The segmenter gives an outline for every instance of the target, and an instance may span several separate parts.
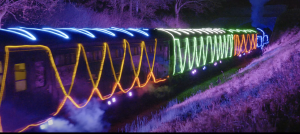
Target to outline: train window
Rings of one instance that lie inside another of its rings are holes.
[[[96,61],[97,61],[98,57],[98,53],[99,52],[95,51],[93,53],[93,60]]]
[[[115,51],[115,56],[117,59],[119,55],[118,50],[117,48]]]
[[[44,61],[39,61],[35,62],[35,79],[36,77],[35,82],[36,87],[43,87],[45,84],[44,85],[45,81],[45,72]]]
[[[151,53],[151,46],[147,47],[149,48],[148,52]]]
[[[65,60],[65,56],[63,54],[59,56],[59,65],[64,65]]]
[[[86,52],[86,54],[88,61],[92,61],[93,57],[92,52]]]
[[[137,52],[137,47],[134,47],[134,55],[135,55],[139,54]]]
[[[141,49],[139,45],[138,48],[138,53],[141,53]]]
[[[17,92],[21,91],[26,90],[26,74],[25,63],[18,63],[20,64],[16,64],[14,65],[15,75],[15,88]]]
[[[102,50],[98,51],[98,60],[101,60],[102,56]]]
[[[151,46],[148,46],[148,52],[151,53]]]
[[[2,66],[2,61],[0,61],[0,73],[3,73]]]
[[[65,57],[65,63],[63,64],[67,65],[70,64],[70,54],[65,54],[64,59]]]
[[[147,73],[148,75],[149,67],[147,67],[146,71],[146,75]]]
[[[0,86],[2,82],[3,72],[2,65],[2,61],[0,61]]]
[[[59,55],[55,55],[57,56],[54,56],[54,61],[56,65],[59,65]]]
[[[153,53],[153,49],[154,49],[152,45],[150,50],[152,54]]]
[[[75,53],[71,53],[71,64],[77,63],[76,62],[76,54]]]

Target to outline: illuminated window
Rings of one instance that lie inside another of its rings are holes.
[[[0,86],[2,82],[3,70],[2,65],[2,61],[0,61]]]
[[[20,64],[16,64],[14,65],[15,73],[15,88],[17,92],[21,91],[26,90],[26,74],[25,63],[18,63]]]

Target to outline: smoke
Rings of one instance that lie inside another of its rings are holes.
[[[153,82],[152,81],[148,81],[150,82],[144,87],[136,90],[137,92],[138,97],[142,97],[145,93],[150,93],[148,94],[153,95],[157,98],[162,98],[168,95],[171,91],[171,90],[168,86],[164,85],[166,86],[155,87]]]
[[[148,84],[143,87],[136,90],[137,94],[138,97],[142,97],[144,94],[149,93],[149,91],[154,89],[153,83],[154,82],[150,81],[147,83]]]
[[[252,5],[252,17],[251,15],[252,22],[252,26],[255,27],[262,27],[263,25],[261,24],[263,15],[263,8],[265,3],[269,1],[270,0],[249,0]]]
[[[69,115],[68,116],[69,119],[61,118],[53,118],[53,125],[49,126],[45,129],[45,131],[50,132],[107,132],[109,128],[110,124],[104,121],[102,121],[103,115],[105,111],[100,109],[100,102],[93,98],[84,108],[79,109],[74,106],[71,102],[67,101],[65,106],[66,110]]]

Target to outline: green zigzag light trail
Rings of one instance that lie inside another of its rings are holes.
[[[182,58],[181,51],[180,47],[181,49],[180,39],[175,38],[173,42],[174,44],[174,60],[173,71],[173,75],[175,75],[176,71],[176,47],[178,48],[177,50],[178,52],[179,62],[180,72],[178,73],[183,73],[185,69],[186,59],[188,54],[188,69],[190,70],[194,67],[194,62],[196,63],[196,67],[200,66],[201,57],[202,59],[202,66],[206,65],[206,63],[208,56],[208,50],[210,44],[211,56],[210,63],[214,63],[215,60],[219,60],[225,58],[227,58],[229,52],[229,57],[232,57],[234,45],[233,44],[233,34],[229,34],[226,39],[226,35],[219,35],[210,36],[206,36],[206,44],[202,36],[199,37],[198,41],[196,37],[193,38],[193,44],[192,59],[191,61],[191,56],[189,40],[188,38],[185,38],[185,45],[184,58]],[[199,41],[200,47],[199,51],[197,51],[198,47],[197,42]]]

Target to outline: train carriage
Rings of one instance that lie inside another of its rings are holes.
[[[92,96],[97,96],[102,100],[110,99],[115,93],[126,93],[136,87],[138,88],[146,85],[150,80],[158,83],[167,80],[171,83],[180,75],[187,75],[187,72],[195,73],[195,70],[205,70],[208,66],[220,63],[224,60],[245,55],[257,50],[267,44],[263,40],[268,40],[260,30],[243,29],[245,30],[233,29],[210,28],[188,29],[164,29],[162,28],[150,29],[141,28],[137,29],[130,28],[126,29],[111,27],[106,29],[96,28],[84,28],[80,29],[74,28],[29,28],[21,27],[17,28],[0,29],[0,64],[1,86],[0,103],[6,103],[13,104],[17,106],[26,105],[30,112],[41,108],[44,114],[55,111],[52,115],[57,115],[63,106],[66,100],[70,100],[78,107],[84,107]],[[16,129],[8,125],[7,129],[12,131]],[[2,119],[3,122],[9,119]],[[4,111],[5,107],[0,108]]]

